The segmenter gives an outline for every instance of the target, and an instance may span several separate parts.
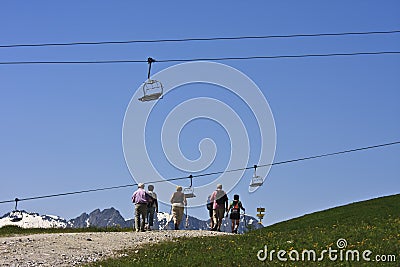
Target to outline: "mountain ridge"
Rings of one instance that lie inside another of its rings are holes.
[[[40,215],[37,213],[28,212],[23,210],[10,212],[0,217],[0,227],[11,225],[18,226],[22,228],[81,228],[92,227],[105,228],[110,227],[133,228],[134,223],[134,219],[125,219],[118,210],[113,207],[102,210],[96,209],[89,213],[89,214],[85,212],[75,218],[69,220],[53,215]],[[209,220],[205,221],[192,216],[187,216],[185,215],[179,229],[196,230],[209,230]],[[155,215],[153,230],[171,230],[175,228],[172,221],[172,215],[166,212],[160,212]],[[238,230],[239,233],[243,233],[249,229],[257,229],[262,227],[253,216],[242,216]],[[225,218],[221,227],[221,231],[227,232],[231,231],[230,225],[231,223],[229,219]]]

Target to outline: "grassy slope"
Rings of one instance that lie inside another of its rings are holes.
[[[173,241],[147,247],[135,252],[130,250],[126,252],[129,256],[119,259],[112,259],[94,265],[99,266],[216,266],[283,266],[283,262],[278,261],[275,253],[274,262],[267,260],[262,262],[257,259],[257,252],[267,244],[269,251],[273,249],[277,251],[282,249],[288,252],[296,249],[300,254],[304,249],[317,251],[317,258],[323,250],[328,248],[337,249],[336,242],[339,238],[345,238],[347,242],[346,250],[357,250],[361,252],[368,249],[372,251],[371,260],[378,254],[396,255],[396,262],[391,263],[330,261],[326,253],[324,262],[315,262],[299,261],[295,262],[287,261],[284,266],[396,266],[400,266],[400,194],[391,196],[360,202],[307,215],[241,235],[218,237],[209,237],[186,239],[177,239]]]

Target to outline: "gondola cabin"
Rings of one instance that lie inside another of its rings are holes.
[[[143,92],[143,97],[139,98],[139,100],[143,102],[147,101],[151,101],[156,100],[162,97],[163,93],[163,88],[162,83],[156,80],[149,79],[143,84],[142,88]]]
[[[184,187],[183,192],[186,198],[192,198],[196,197],[194,193],[194,189],[191,187],[186,187],[188,188],[185,188]]]
[[[257,187],[262,185],[263,184],[263,180],[262,177],[258,176],[256,171],[257,169],[257,165],[254,165],[254,172],[253,176],[251,180],[250,187]]]

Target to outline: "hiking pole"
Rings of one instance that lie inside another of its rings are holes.
[[[244,224],[245,228],[244,226],[244,231],[242,232],[245,232],[247,228],[247,226],[246,215],[244,211],[241,215],[243,215]]]
[[[186,217],[185,228],[187,229],[189,226],[189,222],[188,209],[186,205]]]
[[[162,229],[163,230],[165,230],[170,222],[172,218],[172,204],[171,206],[168,218],[166,222],[166,223]]]

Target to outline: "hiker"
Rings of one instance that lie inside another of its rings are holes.
[[[214,228],[213,211],[213,201],[211,201],[211,195],[209,195],[207,199],[207,203],[206,205],[208,212],[209,210],[210,225],[210,229],[213,229]]]
[[[132,202],[135,203],[135,226],[136,232],[142,231],[143,233],[145,230],[145,220],[147,213],[147,203],[149,200],[148,196],[145,191],[144,188],[145,187],[143,183],[139,183],[138,185],[138,189],[133,193],[132,198]],[[142,219],[139,218],[141,217]]]
[[[218,183],[216,191],[214,191],[211,195],[211,196],[210,200],[213,201],[213,207],[214,227],[210,230],[215,231],[221,231],[220,229],[222,224],[222,220],[224,216],[225,211],[228,212],[228,198],[226,194],[222,189],[222,185]]]
[[[245,210],[242,205],[241,201],[239,199],[239,195],[235,194],[234,197],[234,199],[229,206],[228,209],[230,212],[231,225],[232,233],[237,233],[238,227],[239,227],[240,213],[240,209],[242,209],[245,213]]]
[[[157,194],[152,190],[154,190],[154,186],[152,185],[148,185],[148,191],[146,192],[150,197],[151,201],[148,202],[147,207],[147,225],[146,230],[152,230],[153,228],[154,212],[158,213],[158,207]]]
[[[182,193],[182,188],[181,186],[177,186],[176,190],[173,194],[170,200],[170,201],[172,205],[172,214],[174,222],[174,228],[175,230],[179,230],[179,226],[182,220],[184,211],[184,208],[187,204],[186,198],[183,192]]]

